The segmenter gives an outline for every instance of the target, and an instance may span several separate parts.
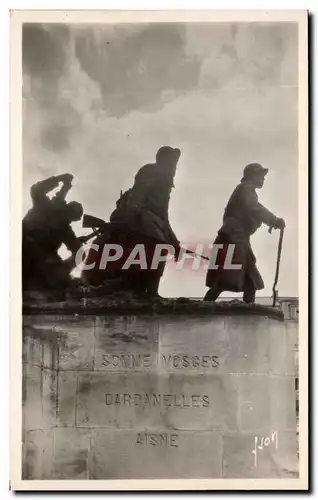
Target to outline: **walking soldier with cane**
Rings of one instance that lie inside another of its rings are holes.
[[[206,284],[209,288],[204,298],[205,301],[215,301],[222,291],[243,292],[243,300],[248,303],[254,303],[256,290],[264,289],[264,282],[256,266],[256,260],[250,244],[250,236],[256,232],[263,223],[271,228],[283,230],[285,226],[284,220],[277,217],[266,208],[259,203],[256,189],[262,188],[268,170],[257,163],[251,163],[244,168],[243,177],[240,184],[234,190],[225,209],[222,226],[214,243],[223,245],[225,255],[229,244],[235,244],[234,263],[241,265],[241,269],[226,269],[221,266],[216,269],[209,269],[206,278]],[[277,286],[278,272],[277,274],[273,289]]]

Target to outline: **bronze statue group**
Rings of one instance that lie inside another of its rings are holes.
[[[137,172],[132,188],[122,194],[117,201],[115,209],[109,217],[109,222],[101,225],[98,231],[93,232],[96,251],[89,250],[85,260],[86,268],[79,279],[72,278],[71,272],[76,266],[76,256],[88,238],[76,236],[71,227],[72,222],[81,220],[83,216],[83,206],[75,201],[67,203],[65,199],[72,185],[73,176],[69,174],[55,176],[36,183],[31,188],[32,207],[23,218],[22,229],[22,272],[23,294],[31,297],[37,292],[48,301],[62,301],[73,295],[78,295],[78,291],[83,288],[96,295],[107,295],[120,291],[128,291],[151,300],[158,298],[159,285],[165,266],[164,260],[153,270],[149,265],[145,270],[136,264],[124,269],[123,262],[134,246],[143,244],[146,250],[147,263],[151,261],[157,244],[169,244],[174,248],[176,260],[180,252],[180,243],[169,223],[169,202],[177,166],[181,153],[179,149],[164,145],[157,152],[155,162],[145,165]],[[243,293],[244,302],[251,303],[255,301],[255,292],[265,287],[256,265],[256,260],[250,244],[250,237],[263,223],[273,229],[283,229],[286,223],[259,203],[256,189],[262,188],[268,170],[256,162],[245,166],[241,181],[234,190],[225,208],[222,224],[213,243],[225,246],[235,244],[235,260],[241,264],[241,269],[211,268],[207,271],[206,284],[208,288],[204,301],[215,301],[223,291]],[[101,261],[103,246],[108,243],[119,245],[124,249],[121,259],[103,269],[98,266],[89,266],[90,262]],[[63,243],[72,254],[64,261],[57,252]],[[60,190],[51,198],[47,195],[61,184]]]

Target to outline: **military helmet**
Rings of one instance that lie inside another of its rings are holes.
[[[157,162],[165,157],[172,156],[174,156],[177,160],[180,156],[181,152],[178,148],[173,148],[170,146],[164,146],[160,147],[156,154],[156,160]]]
[[[255,175],[260,174],[264,176],[268,173],[268,169],[257,163],[251,163],[244,167],[243,176],[242,180],[245,180],[250,178]]]
[[[71,220],[73,221],[77,221],[81,219],[83,215],[83,206],[79,203],[75,201],[72,201],[68,203],[67,206]]]

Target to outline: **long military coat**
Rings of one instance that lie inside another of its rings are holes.
[[[137,244],[144,244],[147,263],[147,269],[143,271],[138,264],[132,266],[123,272],[126,276],[131,275],[133,280],[139,279],[140,273],[149,272],[157,243],[167,243],[176,247],[179,243],[169,223],[168,210],[171,192],[173,185],[173,173],[156,164],[147,164],[140,169],[136,175],[133,187],[125,193],[117,202],[117,207],[110,216],[110,221],[113,225],[109,232],[107,231],[94,241],[102,249],[105,243],[120,244],[124,251],[123,255],[120,259],[108,264],[106,269],[98,269],[103,251],[90,252],[86,260],[86,264],[96,263],[95,269],[84,271],[83,276],[89,283],[99,284],[108,279],[122,275],[120,271],[130,253]],[[164,270],[165,262],[160,262],[158,268],[155,272],[161,276]]]
[[[224,244],[224,252],[220,251],[220,259],[215,262],[221,266],[217,270],[209,269],[206,278],[206,286],[211,287],[217,279],[221,290],[228,291],[239,292],[244,290],[245,285],[248,279],[253,287],[257,290],[264,288],[264,283],[260,274],[256,266],[256,260],[250,244],[250,237],[263,223],[269,226],[273,226],[277,219],[275,215],[259,203],[255,188],[247,181],[243,180],[235,189],[232,194],[225,209],[223,220],[223,224],[218,233],[215,243]],[[235,244],[235,250],[233,263],[242,265],[242,270],[227,270],[223,268],[224,258],[229,244]]]
[[[110,218],[112,222],[122,222],[129,223],[131,229],[152,239],[158,242],[165,242],[174,245],[178,243],[177,239],[169,223],[168,211],[171,191],[173,187],[173,178],[163,167],[156,164],[147,164],[140,169],[136,175],[134,185],[128,194],[126,201],[113,212]]]

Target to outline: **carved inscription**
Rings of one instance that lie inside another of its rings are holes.
[[[188,354],[176,352],[166,352],[158,356],[153,353],[127,353],[119,352],[117,353],[106,353],[102,354],[102,365],[108,369],[113,371],[122,370],[139,370],[148,369],[151,367],[159,367],[163,370],[171,371],[194,370],[192,371],[218,369],[220,364],[218,356],[213,354],[202,355]],[[161,392],[130,392],[128,387],[121,392],[108,392],[104,394],[104,403],[107,408],[116,407],[125,409],[137,407],[145,409],[156,408],[158,412],[167,411],[169,408],[184,411],[197,408],[199,411],[207,412],[211,404],[211,397],[207,394],[203,394],[197,389],[194,394],[190,392],[185,394],[182,391],[173,393]],[[153,450],[162,448],[171,449],[177,448],[181,445],[179,441],[179,434],[174,431],[170,432],[166,430],[149,433],[147,430],[135,434],[134,441],[135,446],[140,447],[145,447]]]
[[[133,406],[139,406],[146,407],[144,406],[163,407],[186,408],[208,408],[210,405],[209,395],[196,395],[174,394],[169,394],[147,393],[141,394],[137,393],[133,394],[125,393],[105,393],[105,404],[108,406],[112,405]]]
[[[201,368],[206,369],[219,367],[219,357],[215,355],[189,355],[181,353],[174,354],[162,354],[159,360],[159,364],[164,368],[169,369],[194,369]],[[157,364],[157,358],[151,354],[132,354],[128,353],[126,354],[120,353],[118,354],[104,354],[102,357],[102,365],[111,368],[125,369],[148,368]]]
[[[150,354],[117,354],[119,355],[111,354],[104,354],[102,358],[102,366],[109,366],[121,368],[148,368],[154,364],[154,357]]]
[[[138,433],[136,441],[136,444],[148,446],[159,447],[172,448],[179,447],[178,441],[179,437],[179,434],[174,434],[162,433],[158,434]]]
[[[184,368],[217,368],[219,365],[219,360],[218,356],[205,355],[201,356],[191,356],[183,354],[170,354],[161,356],[163,367]]]

